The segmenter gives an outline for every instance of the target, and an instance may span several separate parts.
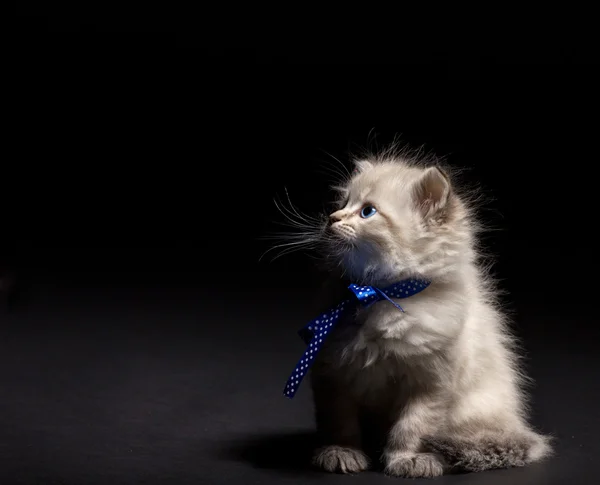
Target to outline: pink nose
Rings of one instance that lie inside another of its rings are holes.
[[[342,220],[342,212],[341,210],[333,213],[329,216],[330,222],[332,224],[336,222],[338,222]]]

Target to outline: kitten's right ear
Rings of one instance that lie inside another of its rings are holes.
[[[414,186],[413,195],[416,206],[421,212],[424,217],[430,217],[446,207],[451,191],[450,179],[439,167],[430,167],[424,171]]]

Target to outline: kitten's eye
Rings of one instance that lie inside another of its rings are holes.
[[[370,205],[366,205],[361,209],[360,216],[363,218],[368,218],[372,216],[377,212],[376,208]]]

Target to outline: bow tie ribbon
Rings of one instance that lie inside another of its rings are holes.
[[[330,333],[341,316],[357,302],[366,308],[379,301],[386,300],[395,306],[399,311],[404,312],[401,306],[391,298],[403,299],[412,296],[422,291],[430,285],[429,281],[418,279],[406,279],[391,285],[383,289],[371,286],[360,286],[352,283],[349,287],[354,296],[354,300],[346,300],[311,321],[298,332],[307,345],[306,350],[287,381],[284,391],[284,395],[289,398],[293,398],[298,389],[300,384],[310,368],[326,337]]]

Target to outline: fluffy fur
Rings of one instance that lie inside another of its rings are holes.
[[[480,471],[492,468],[520,466],[545,458],[551,451],[548,438],[535,432],[527,423],[522,374],[519,369],[516,349],[496,300],[494,286],[480,262],[476,240],[478,230],[468,197],[460,194],[446,171],[431,163],[417,162],[401,155],[388,153],[356,161],[354,173],[338,189],[340,196],[338,209],[331,214],[330,220],[311,235],[311,242],[320,241],[328,260],[342,271],[330,283],[344,287],[348,281],[382,287],[407,277],[425,277],[433,282],[424,292],[400,301],[405,314],[384,300],[366,309],[360,308],[337,327],[318,356],[311,373],[317,425],[323,443],[312,459],[315,465],[330,472],[358,472],[369,467],[369,459],[363,448],[365,432],[382,431],[384,438],[380,451],[386,474],[407,477],[435,477],[451,471]],[[362,218],[359,211],[368,203],[378,210],[372,217]],[[365,428],[365,416],[372,421]]]

